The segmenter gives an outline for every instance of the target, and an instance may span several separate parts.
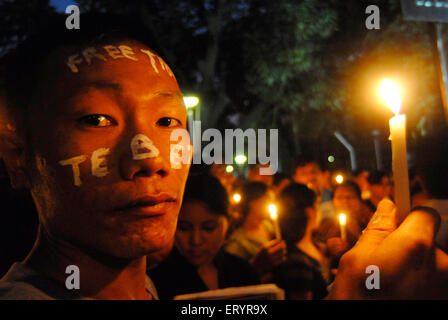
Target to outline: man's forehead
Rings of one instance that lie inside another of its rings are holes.
[[[109,80],[96,80],[84,81],[80,88],[81,91],[85,91],[90,89],[107,90],[112,90],[121,93],[122,91],[126,91],[126,89],[122,83],[115,80],[111,79]],[[168,89],[149,90],[145,94],[140,97],[141,100],[149,100],[153,98],[161,97],[178,99],[182,99],[182,95],[179,90],[175,90],[170,88]]]
[[[52,97],[51,101],[47,101],[49,105],[70,97],[74,97],[85,93],[89,93],[93,90],[109,91],[125,95],[132,95],[142,101],[157,97],[172,98],[183,102],[181,93],[175,77],[168,65],[157,55],[148,48],[137,42],[124,41],[111,44],[104,44],[93,46],[74,46],[62,48],[46,61],[46,68],[53,64],[58,64],[58,68],[62,73],[58,72],[54,74],[53,81]],[[75,62],[71,67],[68,65]]]
[[[167,76],[175,79],[173,72],[163,59],[150,49],[136,42],[128,41],[100,44],[92,46],[78,46],[74,48],[70,48],[69,52],[65,51],[63,55],[63,61],[65,70],[72,74],[81,74],[92,70],[92,67],[106,64],[109,62],[117,62],[121,61],[134,62],[138,64],[145,64],[154,74],[162,77]]]

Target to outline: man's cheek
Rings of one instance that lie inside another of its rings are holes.
[[[108,157],[110,153],[110,148],[100,148],[95,150],[94,150],[90,156],[86,155],[80,155],[72,157],[58,161],[58,164],[62,167],[68,167],[72,170],[65,169],[64,171],[68,176],[71,170],[72,175],[73,186],[80,187],[85,180],[91,180],[91,177],[98,178],[104,178],[110,173],[109,168],[109,161]]]

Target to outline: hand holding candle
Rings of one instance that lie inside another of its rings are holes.
[[[340,231],[341,237],[342,240],[346,240],[346,218],[347,220],[346,214],[342,213],[340,213],[339,216]]]
[[[276,238],[280,240],[281,240],[281,233],[278,220],[277,209],[276,205],[272,204],[270,204],[268,208],[268,210],[270,214],[270,216],[274,224]]]
[[[389,122],[390,126],[390,138],[392,145],[392,165],[394,180],[394,199],[397,207],[399,220],[402,221],[410,211],[410,200],[409,183],[407,157],[406,144],[406,116],[399,114],[401,106],[401,100],[398,87],[389,79],[385,79],[381,84],[380,91],[382,97],[395,115]]]

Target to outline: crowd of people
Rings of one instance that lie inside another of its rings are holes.
[[[233,172],[227,172],[224,164],[215,164],[211,167],[204,167],[192,171],[187,182],[183,205],[180,213],[174,248],[166,261],[149,271],[151,277],[161,291],[161,298],[172,298],[177,295],[208,290],[259,283],[274,283],[285,291],[287,299],[321,299],[327,296],[338,269],[339,258],[354,246],[383,199],[393,200],[393,178],[389,172],[361,170],[345,176],[345,181],[335,182],[332,172],[322,169],[317,161],[309,157],[301,157],[295,163],[290,175],[279,173],[272,175],[259,175],[260,165],[253,165],[244,179],[234,176]],[[442,229],[438,232],[437,243],[442,249],[447,241],[445,221],[447,199],[445,194],[437,193],[438,200],[431,199],[431,194],[422,190],[429,181],[437,189],[437,179],[426,177],[423,170],[415,174],[412,180],[412,207],[423,205],[436,206],[442,216]],[[273,222],[269,214],[269,206],[273,203],[278,209],[278,217],[282,239],[276,239]],[[346,234],[342,239],[338,216],[340,212],[347,215]],[[432,152],[433,159],[441,158]],[[227,259],[234,263],[222,263]]]
[[[172,162],[170,136],[175,129],[186,130],[187,113],[175,75],[145,36],[141,37],[133,21],[117,22],[116,17],[84,17],[82,30],[76,33],[63,30],[64,20],[59,18],[1,59],[0,132],[0,154],[13,188],[29,190],[34,202],[39,224],[35,245],[24,260],[14,263],[0,282],[0,299],[171,299],[177,295],[216,289],[272,282],[284,290],[287,299],[333,299],[446,297],[448,274],[448,192],[447,139],[432,140],[417,151],[416,172],[411,177],[413,209],[403,221],[397,221],[391,175],[383,172],[355,172],[342,183],[335,185],[328,170],[323,170],[314,159],[302,157],[295,162],[290,174],[260,175],[260,164],[252,166],[244,180],[227,172],[222,164],[205,167]],[[365,268],[375,264],[381,271],[382,291],[372,292],[365,290]],[[80,270],[80,285],[67,286],[67,267]],[[347,215],[346,236],[341,234],[337,216],[342,211]],[[273,204],[277,209],[277,221],[270,218],[269,211]]]
[[[309,157],[300,157],[295,163],[290,175],[279,173],[272,175],[259,175],[259,168],[263,165],[255,165],[248,171],[247,178],[240,178],[225,170],[226,165],[221,164],[193,169],[187,181],[183,204],[180,212],[173,250],[161,264],[148,263],[148,273],[158,289],[161,299],[171,299],[177,295],[202,291],[261,283],[274,283],[285,291],[285,299],[322,299],[327,296],[338,269],[339,258],[354,246],[375,212],[380,201],[386,198],[393,200],[393,186],[390,172],[359,170],[338,183],[333,178],[332,172],[322,170],[318,162]],[[269,214],[269,205],[275,205],[278,209],[278,220],[282,238],[276,238],[273,221]],[[347,215],[346,234],[342,239],[338,216],[340,212]],[[413,200],[422,197],[420,192],[413,194]]]

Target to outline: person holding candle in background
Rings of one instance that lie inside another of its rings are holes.
[[[229,204],[227,192],[218,179],[207,173],[194,174],[190,173],[187,183],[179,218],[175,238],[175,247],[169,256],[158,266],[148,272],[156,286],[161,299],[171,299],[177,295],[223,288],[258,284],[259,280],[255,271],[246,260],[226,252],[222,248],[227,232],[229,224],[228,208]]]
[[[269,207],[274,201],[274,193],[269,189],[267,185],[261,182],[249,182],[243,184],[241,191],[241,197],[240,206],[242,218],[236,229],[230,236],[225,245],[225,250],[230,253],[245,259],[251,262],[261,277],[268,274],[273,268],[284,260],[286,252],[286,244],[279,239],[275,239],[275,232],[274,227],[269,215]]]
[[[287,187],[280,193],[278,201],[279,213],[279,223],[283,237],[287,245],[287,260],[273,270],[272,281],[285,290],[286,299],[321,299],[325,297],[327,293],[326,288],[327,283],[324,278],[328,278],[328,260],[322,249],[317,246],[313,240],[313,233],[317,226],[317,198],[314,192],[306,186],[301,184],[293,183]]]
[[[330,264],[333,271],[337,269],[340,257],[348,250],[354,246],[362,231],[367,225],[373,213],[361,199],[361,191],[358,185],[354,182],[350,180],[336,186],[333,194],[332,205],[333,214],[329,218],[322,220],[315,234],[316,240],[325,244],[327,249],[326,253],[331,261]],[[345,220],[341,225],[341,214],[345,214]]]
[[[274,225],[275,237],[277,239],[281,240],[282,238],[280,229],[278,221],[277,207],[275,204],[271,204],[268,206],[268,210],[270,214],[270,217]]]

